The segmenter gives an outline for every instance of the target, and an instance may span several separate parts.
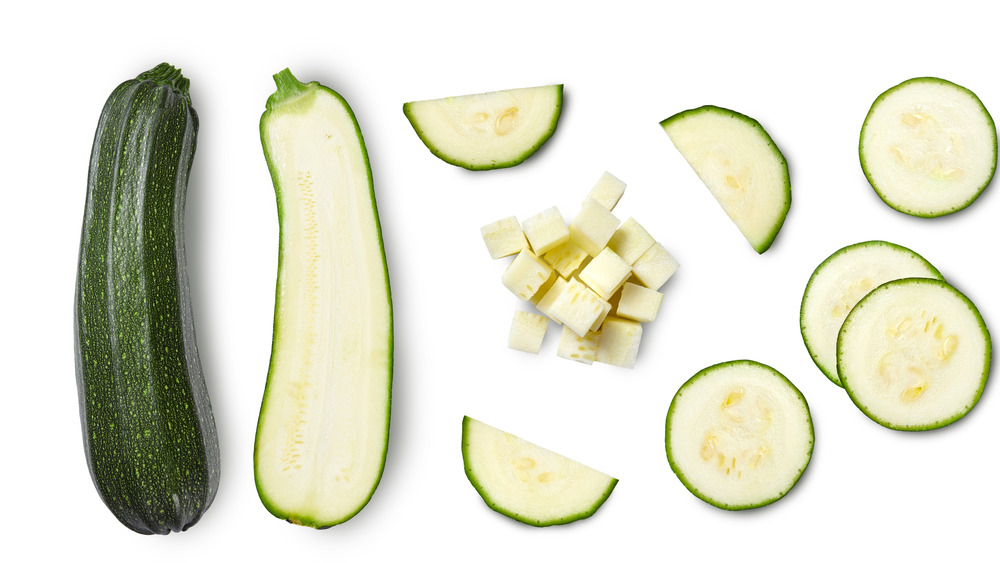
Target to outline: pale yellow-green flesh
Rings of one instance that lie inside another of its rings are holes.
[[[755,249],[763,248],[783,223],[790,201],[787,171],[782,157],[760,128],[717,111],[693,111],[681,119],[670,119],[662,126],[672,142],[709,190],[729,217]]]
[[[908,213],[920,215],[934,215],[954,210],[973,200],[991,178],[996,160],[995,145],[995,128],[979,102],[971,95],[953,85],[936,81],[912,82],[880,100],[870,113],[864,125],[861,148],[865,170],[873,186],[890,205]]]
[[[876,287],[891,280],[912,277],[941,278],[940,274],[927,263],[911,252],[892,245],[870,244],[855,246],[850,250],[839,254],[823,264],[821,270],[812,278],[803,301],[801,322],[803,334],[808,348],[814,359],[832,381],[838,382],[836,350],[838,334],[848,313],[865,295]]]
[[[406,113],[420,136],[432,151],[449,161],[479,167],[522,160],[526,154],[534,151],[553,130],[561,109],[561,89],[557,86],[540,86],[411,102],[405,104]]]
[[[948,421],[972,407],[982,389],[988,344],[978,316],[957,293],[940,285],[920,283],[900,283],[891,288],[884,287],[864,300],[857,311],[851,314],[842,329],[838,350],[841,379],[853,399],[872,417],[891,426],[918,429],[942,421]]]
[[[796,482],[811,457],[813,432],[809,411],[801,397],[788,383],[761,366],[740,363],[719,368],[696,379],[684,387],[673,408],[668,441],[673,462],[687,484],[712,503],[729,507],[753,506],[780,497]]]
[[[381,476],[387,434],[391,368],[391,312],[383,256],[365,156],[353,120],[336,99],[321,92],[309,94],[313,99],[300,100],[294,111],[273,111],[263,131],[280,199],[281,247],[273,353],[259,428],[255,463],[261,496],[274,512],[315,525],[331,525],[350,517],[366,503]]]
[[[465,446],[463,450],[467,472],[474,481],[484,499],[499,511],[523,521],[550,523],[558,523],[574,515],[589,515],[603,502],[616,482],[614,478],[573,460],[476,420],[468,418],[464,425],[463,440]]]

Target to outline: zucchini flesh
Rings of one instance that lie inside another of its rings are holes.
[[[115,89],[104,107],[96,132],[89,172],[75,299],[75,355],[81,419],[87,461],[97,491],[112,513],[127,527],[142,534],[162,534],[184,530],[197,522],[213,500],[219,484],[219,445],[209,397],[198,355],[186,269],[184,238],[184,208],[189,174],[195,149],[198,120],[190,101],[188,80],[170,65],[162,64]]]
[[[387,450],[391,394],[393,347],[392,312],[388,278],[370,168],[364,141],[352,110],[339,94],[315,82],[302,84],[287,69],[274,76],[278,89],[269,99],[260,123],[263,149],[276,193],[280,228],[278,269],[272,354],[256,435],[254,462],[256,485],[262,502],[272,514],[296,524],[322,529],[349,520],[367,504],[380,480]]]

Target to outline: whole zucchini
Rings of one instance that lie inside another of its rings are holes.
[[[188,179],[195,148],[198,120],[189,97],[189,82],[176,68],[164,63],[120,85],[109,97],[98,123],[90,163],[75,296],[76,370],[85,453],[93,481],[102,500],[124,525],[141,534],[162,534],[184,530],[197,522],[211,503],[218,488],[220,468],[217,433],[196,344],[186,268],[184,238],[184,208]]]

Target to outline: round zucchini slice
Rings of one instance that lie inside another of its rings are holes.
[[[975,201],[991,181],[997,165],[997,134],[993,119],[978,97],[968,89],[940,78],[921,77],[907,80],[881,94],[870,108],[861,130],[859,149],[861,166],[868,180],[880,198],[889,206],[903,213],[921,217],[937,217],[961,210]]]
[[[857,302],[873,289],[883,283],[896,279],[911,277],[943,278],[939,271],[920,255],[905,247],[888,242],[875,240],[853,244],[840,249],[823,261],[812,274],[805,289],[800,310],[800,330],[805,345],[817,367],[835,384],[841,385],[837,369],[837,338],[844,319]]]
[[[791,189],[787,163],[783,155],[760,123],[749,117],[731,110],[713,106],[704,106],[675,114],[659,123],[676,148],[690,165],[746,239],[758,253],[763,253],[771,246],[785,219],[791,203]]]
[[[485,170],[511,167],[521,163],[536,152],[554,133],[561,113],[563,86],[558,84],[410,102],[404,104],[403,111],[418,136],[432,153],[446,162],[470,170]]]
[[[666,453],[671,469],[690,492],[707,503],[726,510],[743,510],[767,505],[785,496],[803,474],[811,458],[814,441],[814,432],[809,407],[799,390],[783,375],[769,366],[751,360],[741,360],[717,364],[699,371],[680,388],[671,402],[666,419]]]
[[[611,494],[618,480],[570,459],[466,416],[463,421],[462,451],[467,477],[489,507],[502,514],[520,522],[540,527],[567,523],[586,518],[594,514]]]
[[[878,287],[861,300],[848,315],[839,333],[837,352],[840,380],[854,403],[871,419],[888,428],[911,431],[927,430],[945,426],[961,418],[975,406],[984,388],[990,368],[991,341],[987,327],[975,305],[963,294],[944,281],[924,278],[908,278],[888,282]]]

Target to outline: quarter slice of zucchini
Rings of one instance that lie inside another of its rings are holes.
[[[889,206],[903,213],[923,217],[937,217],[961,210],[975,201],[991,181],[997,165],[997,134],[993,119],[979,98],[968,89],[940,78],[922,77],[908,80],[882,93],[872,105],[862,126],[859,147],[860,162],[865,175],[880,198]]]
[[[748,359],[715,364],[700,371],[679,388],[671,403],[666,418],[666,452],[670,467],[687,489],[697,497],[714,506],[729,510],[743,510],[770,504],[785,496],[798,481],[810,461],[814,442],[814,432],[809,408],[804,397],[790,381],[771,367]]]
[[[561,113],[563,86],[559,84],[465,95],[404,103],[403,111],[416,133],[431,152],[445,162],[470,170],[488,170],[515,166],[534,154],[554,133]]]
[[[871,419],[888,428],[911,431],[934,429],[947,425],[965,416],[979,400],[989,373],[991,350],[990,335],[981,315],[973,303],[955,288],[940,279],[907,278],[888,282],[876,288],[859,302],[848,315],[839,333],[837,352],[840,380],[854,403]]]
[[[538,527],[564,524],[589,517],[597,511],[611,494],[619,480],[591,468],[467,416],[463,418],[462,451],[467,477],[489,507],[498,512],[515,520]]]
[[[751,245],[759,253],[763,253],[771,246],[785,219],[791,203],[791,188],[787,164],[783,155],[760,123],[749,117],[731,110],[713,106],[704,106],[675,114],[660,123],[672,142]]]
[[[320,528],[335,525],[352,517],[367,504],[380,480],[387,451],[393,358],[393,325],[389,283],[368,157],[357,121],[346,101],[335,92],[316,83],[301,84],[287,69],[274,76],[278,89],[269,99],[260,124],[263,149],[276,192],[280,230],[278,270],[272,354],[256,435],[254,462],[257,490],[264,505],[276,516],[298,524]]]
[[[823,261],[812,274],[805,288],[800,309],[800,330],[805,345],[817,367],[835,384],[841,385],[837,370],[836,346],[839,332],[845,318],[857,302],[878,285],[896,279],[911,277],[922,277],[943,279],[939,271],[920,255],[905,247],[888,242],[875,240],[853,244],[840,249]]]

